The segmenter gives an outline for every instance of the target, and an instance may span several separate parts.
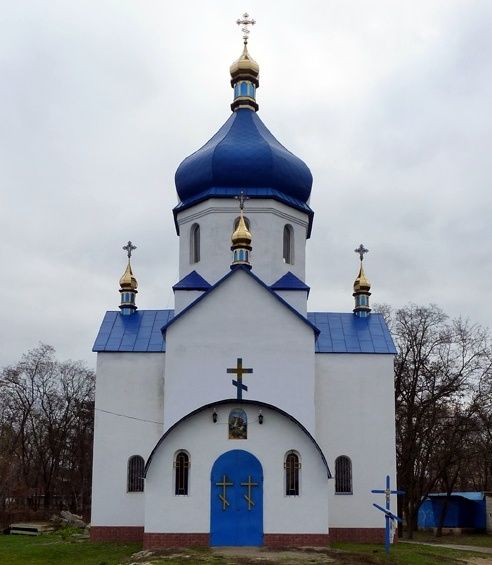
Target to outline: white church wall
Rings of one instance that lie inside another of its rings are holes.
[[[228,417],[230,410],[239,404],[217,406],[218,421],[215,425],[212,421],[212,409],[198,413],[174,429],[154,454],[145,483],[145,532],[202,533],[210,531],[210,472],[215,461],[222,453],[235,449],[246,450],[258,458],[262,465],[264,478],[263,491],[264,533],[328,533],[328,486],[327,472],[319,453],[310,439],[294,422],[277,412],[263,407],[264,424],[258,424],[258,408],[250,405],[241,406],[248,414],[248,440],[228,440]],[[300,496],[286,496],[284,492],[284,455],[291,450],[297,451],[301,457],[300,486]],[[185,496],[175,496],[174,491],[174,457],[178,450],[186,450],[190,457],[189,494]]]
[[[305,248],[308,219],[306,214],[274,200],[252,199],[247,201],[245,208],[245,216],[249,219],[253,250],[251,254],[253,270],[266,284],[272,284],[290,270],[303,281],[305,277]],[[194,269],[212,285],[228,272],[232,256],[230,249],[234,221],[239,215],[239,207],[236,201],[228,199],[210,199],[181,212],[177,217],[180,230],[179,253],[179,274],[180,280]],[[294,264],[286,264],[283,259],[283,229],[286,224],[292,225],[294,233]],[[195,263],[190,262],[190,230],[194,223],[200,224],[200,261]]]
[[[127,465],[129,457],[133,455],[140,455],[146,460],[162,433],[162,424],[152,422],[162,422],[164,353],[99,353],[97,357],[95,420],[93,470],[93,484],[91,524],[98,526],[142,526],[144,521],[144,493],[127,492]]]
[[[237,357],[243,358],[243,367],[252,367],[255,373],[242,377],[249,390],[243,394],[246,399],[258,399],[277,406],[294,416],[313,433],[315,425],[314,394],[314,331],[241,269],[214,291],[168,328],[166,339],[166,390],[164,412],[165,429],[191,411],[205,404],[219,400],[236,397],[236,389],[231,382],[235,375],[227,374],[226,368],[235,367]]]
[[[373,502],[384,503],[382,495],[370,494],[371,489],[385,489],[385,478],[388,473],[395,486],[395,429],[393,356],[372,354],[316,354],[316,436],[327,457],[331,471],[335,476],[335,458],[341,455],[347,455],[352,461],[352,473],[353,495],[335,494],[335,481],[330,481],[330,527],[350,528],[365,527],[384,527],[383,515],[372,506]],[[396,499],[391,502],[396,509]]]
[[[279,290],[275,291],[277,295],[284,299],[287,303],[295,309],[302,315],[305,317],[307,316],[307,291],[291,290]]]
[[[197,299],[199,296],[203,294],[203,291],[183,290],[176,290],[174,293],[174,299],[175,305],[174,310],[176,315]]]

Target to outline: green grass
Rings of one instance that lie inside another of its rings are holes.
[[[490,555],[459,551],[451,549],[410,544],[397,544],[391,547],[391,552],[390,559],[387,560],[383,545],[369,544],[341,543],[334,543],[331,547],[353,553],[372,557],[375,563],[389,563],[397,565],[426,565],[463,564],[463,559],[468,557],[479,558],[483,558],[490,557]]]
[[[141,544],[134,543],[130,544],[90,543],[85,540],[77,541],[65,539],[59,534],[47,534],[39,536],[0,535],[0,565],[115,565],[119,564],[127,557],[141,549]]]

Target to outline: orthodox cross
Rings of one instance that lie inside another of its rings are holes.
[[[253,368],[244,368],[242,364],[242,358],[237,358],[237,366],[234,368],[227,368],[227,373],[237,374],[237,380],[233,379],[232,383],[237,389],[237,399],[240,400],[242,399],[242,390],[247,391],[248,387],[242,383],[242,378],[243,374],[248,374],[253,373]]]
[[[252,480],[251,475],[248,476],[248,480],[249,481],[240,483],[241,486],[246,486],[248,493],[243,495],[248,504],[248,510],[250,511],[251,509],[255,504],[251,496],[252,492],[251,491],[252,487],[258,486],[258,483],[252,482]]]
[[[364,255],[370,251],[364,247],[363,244],[360,244],[360,246],[354,250],[354,252],[359,254],[360,260],[363,261]]]
[[[244,13],[242,17],[242,19],[237,19],[236,21],[237,25],[243,26],[241,30],[243,34],[243,38],[245,45],[247,42],[250,31],[248,28],[249,25],[255,25],[256,21],[254,19],[250,19],[250,18],[248,13]]]
[[[401,495],[406,493],[405,491],[399,490],[391,490],[390,483],[390,476],[386,475],[386,489],[375,489],[370,491],[373,493],[385,495],[385,508],[373,502],[373,506],[385,513],[385,550],[387,555],[389,556],[390,548],[390,520],[401,522],[403,521],[396,515],[391,512],[391,494]]]
[[[216,485],[222,487],[222,494],[219,494],[219,497],[222,503],[222,510],[225,511],[227,507],[227,506],[231,505],[227,499],[227,487],[232,486],[233,486],[233,482],[228,481],[226,475],[223,475],[222,482],[217,482]]]
[[[133,245],[131,241],[127,241],[129,242],[124,246],[121,248],[127,252],[128,259],[130,259],[131,255],[132,255],[132,251],[134,251],[137,247]]]
[[[244,210],[244,202],[249,199],[249,197],[244,195],[244,193],[245,192],[241,191],[239,196],[235,196],[235,199],[239,201],[240,209],[243,210]]]

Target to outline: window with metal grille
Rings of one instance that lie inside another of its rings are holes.
[[[284,465],[285,471],[285,494],[288,496],[295,496],[299,495],[299,473],[300,465],[299,456],[295,452],[291,451],[286,454]]]
[[[181,451],[176,454],[174,466],[175,466],[175,495],[188,495],[189,477],[189,469],[190,465],[189,456],[186,452]]]
[[[194,223],[191,227],[190,232],[190,263],[196,263],[200,261],[200,228],[199,224]]]
[[[144,492],[144,460],[140,455],[135,455],[130,457],[128,461],[127,476],[127,492]]]
[[[291,225],[288,224],[284,226],[283,235],[283,259],[286,264],[294,264],[294,234],[293,229]]]
[[[353,494],[352,483],[352,466],[350,458],[346,456],[339,456],[335,461],[335,494]]]

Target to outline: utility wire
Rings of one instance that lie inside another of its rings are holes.
[[[107,410],[97,408],[94,410],[101,412],[125,418],[139,421],[163,425],[163,422],[134,417],[119,413],[114,412]]]

